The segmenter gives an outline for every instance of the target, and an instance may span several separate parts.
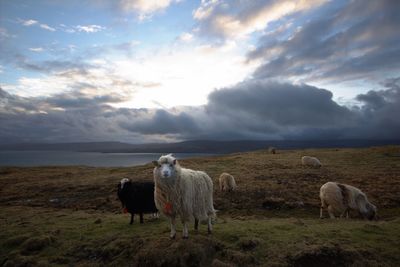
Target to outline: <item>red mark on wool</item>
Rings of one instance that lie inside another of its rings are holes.
[[[166,214],[172,214],[172,204],[169,202],[167,202],[164,207],[164,210]]]

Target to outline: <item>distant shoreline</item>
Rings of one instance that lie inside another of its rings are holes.
[[[358,148],[375,146],[396,145],[400,145],[400,139],[398,140],[305,140],[281,140],[277,141],[259,140],[242,140],[226,141],[204,140],[185,141],[174,143],[160,143],[138,144],[133,144],[117,142],[93,142],[71,143],[30,143],[8,144],[0,145],[0,151],[59,151],[82,152],[119,153],[199,153],[224,154],[240,152],[244,152],[274,147],[279,150],[294,149],[323,148]]]
[[[162,153],[113,153],[91,152],[61,151],[46,151],[42,150],[38,151],[20,151],[0,151],[0,167],[32,167],[65,166],[77,166],[100,167],[130,167],[148,164],[154,160],[158,159]],[[199,157],[205,157],[215,155],[208,153],[176,153],[177,158],[181,159]]]

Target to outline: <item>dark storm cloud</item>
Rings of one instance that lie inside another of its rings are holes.
[[[71,142],[79,140],[90,141],[111,140],[117,129],[119,139],[124,139],[126,133],[118,127],[117,120],[121,115],[108,103],[115,103],[120,102],[121,98],[117,95],[111,95],[91,97],[76,92],[69,94],[60,94],[49,97],[33,97],[25,98],[10,94],[0,88],[0,135],[2,142]]]
[[[100,106],[104,104],[115,103],[119,103],[124,101],[125,99],[121,96],[114,94],[109,95],[89,96],[83,94],[79,92],[72,92],[68,93],[65,93],[50,97],[46,99],[46,103],[52,106],[62,108],[70,108],[68,109],[77,108],[82,108],[95,107]]]
[[[152,116],[143,120],[141,119],[132,124],[124,122],[121,123],[121,127],[125,128],[131,131],[143,134],[176,134],[183,135],[192,134],[199,130],[199,128],[195,122],[195,119],[185,112],[180,112],[176,114],[171,113],[165,110],[156,110]]]
[[[145,134],[175,134],[176,138],[183,139],[336,139],[352,138],[357,139],[369,138],[373,139],[392,138],[397,138],[400,130],[399,120],[394,115],[400,108],[399,89],[391,82],[392,86],[380,91],[372,91],[364,95],[360,95],[356,98],[362,103],[361,108],[341,106],[332,100],[332,93],[327,90],[305,85],[296,85],[257,80],[250,80],[229,88],[221,89],[210,94],[208,104],[197,108],[189,107],[181,108],[180,113],[165,110],[147,113],[146,119],[126,122],[123,127],[133,132]],[[374,99],[382,98],[380,102]]]
[[[261,59],[265,61],[256,71],[253,77],[260,78],[299,76],[304,75],[306,80],[324,79],[339,80],[352,79],[361,77],[368,79],[365,75],[390,71],[396,71],[400,69],[400,27],[400,17],[397,13],[400,8],[400,1],[387,1],[352,1],[336,10],[332,10],[326,14],[321,15],[321,18],[312,20],[293,32],[295,24],[284,33],[292,32],[291,38],[278,39],[268,34],[260,39],[256,49],[248,54],[248,60]]]
[[[358,130],[362,132],[362,134],[375,138],[379,137],[383,139],[386,138],[399,138],[400,134],[400,120],[398,114],[400,114],[400,78],[389,79],[384,83],[385,89],[378,91],[370,91],[365,94],[360,94],[355,98],[364,104],[359,111],[360,121],[360,126]]]
[[[315,125],[322,126],[340,122],[343,116],[349,116],[349,110],[340,106],[332,100],[332,94],[330,91],[306,85],[295,85],[284,83],[279,83],[260,81],[253,81],[240,84],[228,90],[215,91],[209,95],[208,109],[216,113],[229,111],[256,116],[261,120],[270,120],[279,125],[293,125],[291,126],[306,125],[310,126]]]
[[[198,107],[179,107],[171,109],[133,109],[113,107],[109,104],[124,100],[117,95],[94,97],[78,94],[61,94],[45,98],[26,98],[15,96],[0,89],[0,134],[2,142],[33,141],[40,142],[120,140],[135,142],[171,140],[210,139],[228,140],[237,139],[392,139],[400,137],[400,121],[396,114],[400,114],[400,78],[385,80],[382,90],[369,92],[356,96],[361,106],[355,107],[345,107],[333,101],[331,91],[303,84],[297,85],[260,80],[249,80],[231,87],[212,92],[209,96],[207,105]]]

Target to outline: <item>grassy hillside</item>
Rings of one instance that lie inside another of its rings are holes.
[[[121,213],[120,204],[116,197],[116,186],[121,177],[128,177],[134,180],[152,180],[152,168],[151,164],[129,168],[100,168],[80,167],[0,168],[0,264],[7,266],[66,266],[70,265],[93,266],[111,265],[118,266],[330,266],[399,266],[400,260],[400,146],[390,146],[364,149],[327,149],[280,151],[273,156],[265,150],[204,158],[194,158],[180,161],[182,166],[205,171],[213,178],[216,190],[219,173],[228,172],[235,176],[239,189],[233,194],[215,191],[215,207],[219,210],[213,235],[208,237],[205,224],[197,233],[190,229],[189,240],[182,240],[179,232],[176,240],[168,239],[169,227],[165,218],[156,219],[146,216],[144,225],[129,225],[129,216]],[[380,221],[369,222],[358,219],[338,220],[319,220],[319,186],[328,181],[336,181],[351,184],[362,189],[379,209]],[[310,155],[318,157],[324,165],[320,170],[300,166],[301,155]]]

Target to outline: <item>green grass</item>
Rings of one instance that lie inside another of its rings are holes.
[[[176,240],[169,240],[169,228],[166,218],[156,219],[147,217],[145,223],[141,225],[136,222],[131,226],[127,215],[95,212],[64,210],[54,210],[46,208],[28,208],[16,206],[14,207],[2,207],[0,214],[1,223],[0,244],[0,261],[7,266],[28,264],[39,265],[73,265],[78,264],[95,265],[136,265],[145,258],[149,264],[162,264],[163,255],[167,258],[167,263],[186,262],[185,255],[201,265],[207,265],[214,261],[245,266],[249,265],[282,266],[293,264],[296,260],[316,254],[324,249],[332,253],[350,255],[356,263],[374,266],[375,261],[383,266],[394,266],[400,262],[400,220],[369,222],[358,220],[331,220],[288,218],[272,218],[239,220],[223,216],[216,219],[213,235],[206,235],[206,225],[201,225],[198,233],[190,229],[190,240],[183,240],[179,232]],[[181,248],[183,255],[175,253],[177,248]],[[177,230],[181,231],[180,224]]]

